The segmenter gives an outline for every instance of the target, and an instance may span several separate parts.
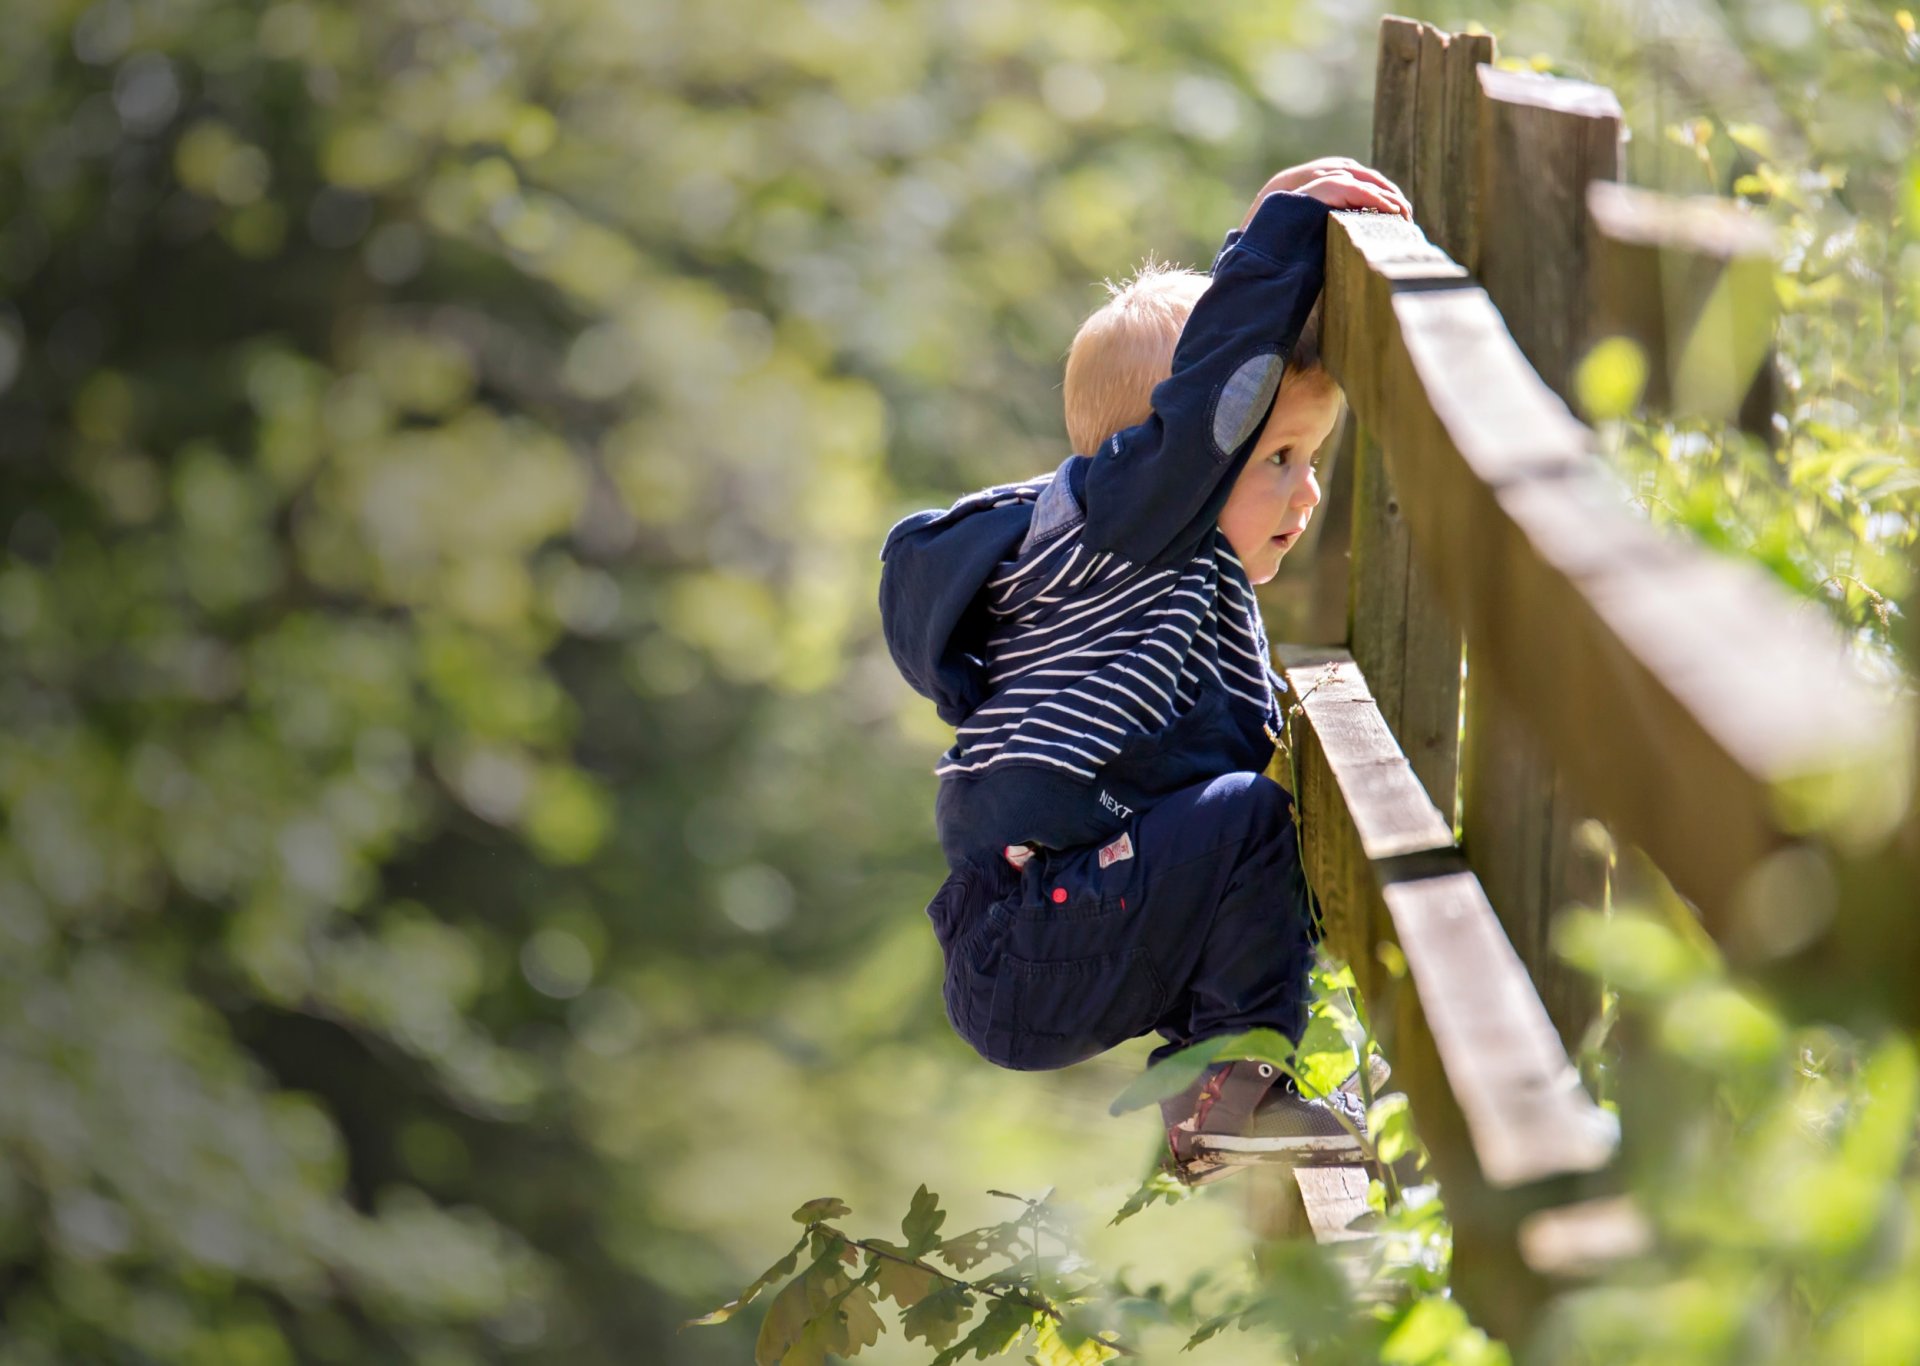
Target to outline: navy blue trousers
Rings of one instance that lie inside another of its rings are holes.
[[[1268,1026],[1297,1041],[1305,1024],[1312,930],[1289,795],[1265,776],[1243,771],[1180,790],[1127,822],[1124,844],[1039,852],[1019,871],[996,853],[961,862],[927,908],[947,961],[943,996],[955,1030],[987,1060],[1004,1067],[1033,1071],[1068,1066],[1153,1030],[1165,1038],[1154,1060],[1208,1037]]]

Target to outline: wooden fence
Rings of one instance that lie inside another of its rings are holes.
[[[1647,404],[1771,427],[1771,249],[1768,234],[1727,203],[1677,201],[1624,187],[1622,110],[1604,88],[1495,67],[1494,41],[1388,17],[1381,25],[1372,162],[1410,193],[1417,225],[1380,215],[1336,214],[1329,239],[1325,356],[1352,405],[1340,455],[1352,523],[1328,530],[1321,560],[1346,572],[1350,624],[1343,648],[1281,647],[1299,708],[1293,723],[1305,863],[1323,904],[1331,949],[1351,964],[1435,1166],[1455,1232],[1454,1290],[1484,1327],[1519,1345],[1564,1277],[1631,1246],[1644,1230],[1619,1188],[1619,1126],[1591,1100],[1569,1058],[1591,1018],[1598,990],[1558,962],[1548,942],[1552,914],[1573,901],[1599,904],[1606,867],[1582,832],[1595,820],[1658,868],[1737,965],[1895,995],[1917,962],[1911,935],[1891,955],[1872,952],[1881,929],[1920,902],[1908,792],[1914,757],[1911,720],[1853,678],[1836,635],[1758,572],[1652,528],[1628,507],[1568,402],[1581,358],[1599,337],[1629,336],[1648,359]],[[1837,892],[1826,906],[1799,905],[1767,883],[1783,849],[1820,860]],[[1351,1210],[1358,1173],[1299,1173],[1316,1230],[1335,1237]]]

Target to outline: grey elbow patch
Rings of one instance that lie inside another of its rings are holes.
[[[1266,414],[1279,386],[1284,368],[1284,358],[1279,352],[1267,352],[1245,360],[1224,383],[1215,402],[1212,429],[1213,440],[1221,457],[1225,458],[1252,436]]]

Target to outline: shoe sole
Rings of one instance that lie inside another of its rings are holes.
[[[1228,1135],[1196,1136],[1192,1158],[1173,1167],[1173,1173],[1185,1186],[1196,1187],[1213,1183],[1254,1167],[1305,1168],[1352,1167],[1366,1160],[1360,1144],[1352,1136],[1275,1137],[1240,1137]]]
[[[1346,1165],[1364,1158],[1363,1144],[1350,1134],[1303,1136],[1245,1136],[1204,1134],[1195,1136],[1193,1143],[1196,1158],[1238,1165],[1269,1164],[1292,1165]]]

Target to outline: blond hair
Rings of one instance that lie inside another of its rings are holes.
[[[1095,455],[1111,434],[1146,420],[1152,414],[1152,388],[1171,375],[1173,357],[1184,323],[1211,280],[1207,274],[1147,258],[1129,280],[1104,282],[1110,298],[1081,324],[1068,350],[1063,388],[1066,426],[1074,452]],[[1320,304],[1318,300],[1287,362],[1288,378],[1298,378],[1320,368],[1319,340]]]

